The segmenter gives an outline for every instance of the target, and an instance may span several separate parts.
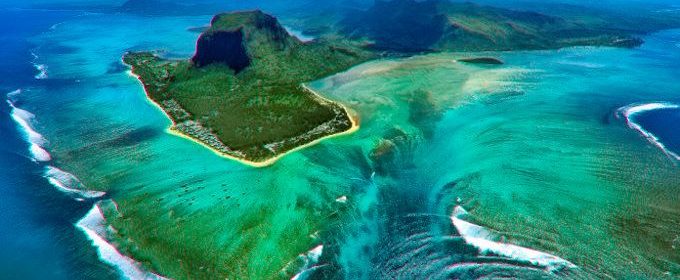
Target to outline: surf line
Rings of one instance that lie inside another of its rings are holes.
[[[291,280],[303,280],[308,278],[312,272],[316,270],[326,266],[326,264],[318,265],[317,264],[320,258],[323,253],[324,244],[320,244],[311,249],[307,252],[299,255],[296,259],[288,263],[280,272],[284,274],[287,273],[292,266],[297,262],[295,261],[301,261],[302,265],[298,269],[296,274],[291,277]]]
[[[83,218],[76,223],[76,227],[85,233],[86,237],[92,242],[92,246],[96,248],[100,260],[116,269],[123,278],[135,280],[139,279],[158,280],[166,280],[169,279],[151,272],[144,270],[141,264],[135,260],[129,257],[124,255],[105,238],[110,234],[111,230],[106,221],[102,207],[103,201],[95,203],[95,204]],[[107,200],[112,204],[117,207],[112,200]]]
[[[44,148],[48,141],[39,133],[35,130],[33,125],[35,117],[35,115],[28,111],[17,107],[12,99],[21,93],[21,89],[18,89],[7,94],[7,102],[11,109],[10,115],[19,127],[20,132],[23,134],[25,139],[29,145],[29,151],[32,155],[32,160],[39,162],[46,162],[52,160],[51,156]]]
[[[158,275],[144,271],[139,263],[123,255],[111,244],[105,238],[110,229],[106,224],[106,220],[100,207],[101,202],[97,202],[88,213],[74,225],[83,232],[92,241],[92,245],[96,248],[100,259],[104,262],[116,268],[122,276],[128,279],[167,279]],[[33,128],[34,114],[15,105],[15,98],[23,92],[19,89],[7,94],[7,102],[11,109],[11,117],[16,122],[18,129],[30,145],[29,150],[33,156],[32,161],[37,162],[47,162],[52,160],[50,155],[43,147],[48,141]],[[106,192],[87,190],[79,179],[72,174],[51,165],[46,165],[43,177],[59,191],[75,196],[76,200],[82,201],[86,198],[90,199],[103,197]]]
[[[103,196],[107,193],[101,191],[87,190],[80,180],[72,174],[53,166],[47,166],[45,170],[44,177],[54,186],[59,190],[65,193],[69,194],[73,194],[83,198],[98,198]],[[76,200],[80,200],[78,197]]]
[[[629,127],[635,130],[648,140],[652,144],[659,148],[668,158],[680,161],[680,156],[667,148],[660,140],[657,136],[646,130],[634,120],[635,115],[649,111],[665,109],[679,109],[680,105],[664,102],[653,102],[651,103],[637,103],[622,107],[618,111],[620,116],[624,117],[628,126]]]
[[[46,163],[52,161],[52,157],[49,152],[45,148],[48,142],[44,136],[36,131],[34,127],[35,115],[28,111],[17,107],[14,100],[21,92],[20,88],[7,94],[7,102],[12,110],[10,114],[12,118],[16,123],[19,131],[23,134],[25,140],[29,145],[29,151],[34,162],[42,162]],[[75,195],[74,199],[79,200],[94,198],[98,198],[104,196],[105,192],[91,190],[87,190],[80,180],[72,174],[51,165],[46,165],[43,177],[60,191],[71,195]]]
[[[565,268],[570,269],[576,268],[577,266],[566,260],[556,256],[540,251],[503,242],[495,241],[500,239],[498,235],[483,227],[463,220],[464,217],[468,216],[468,212],[461,206],[456,206],[450,218],[453,224],[466,243],[475,247],[482,253],[491,253],[513,259],[543,267],[549,271],[553,272],[561,270]]]

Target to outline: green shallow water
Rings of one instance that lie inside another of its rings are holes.
[[[347,105],[359,115],[361,128],[355,134],[331,139],[287,156],[271,167],[255,169],[220,157],[191,142],[164,132],[170,121],[146,100],[139,82],[120,69],[120,55],[130,49],[164,49],[169,56],[189,57],[197,34],[186,31],[186,27],[202,25],[208,18],[142,18],[119,15],[88,15],[35,38],[37,44],[70,44],[75,50],[55,56],[47,49],[36,51],[51,71],[44,85],[25,91],[25,106],[40,122],[37,129],[48,138],[55,165],[78,176],[88,187],[108,192],[107,198],[116,202],[119,213],[107,208],[106,219],[116,231],[109,241],[152,271],[178,279],[228,277],[232,279],[290,278],[306,267],[311,278],[458,278],[489,276],[599,278],[669,278],[680,273],[678,243],[680,232],[680,168],[617,117],[616,109],[632,103],[656,100],[678,101],[675,64],[680,62],[677,31],[653,35],[642,49],[577,48],[555,51],[489,53],[506,61],[504,66],[490,67],[454,62],[461,54],[437,54],[370,62],[309,85],[322,94]],[[457,204],[469,211],[468,220],[500,234],[503,241],[556,255],[579,267],[554,271],[516,259],[480,254],[475,247],[465,244],[449,218]],[[308,251],[323,243],[323,251],[315,267]],[[95,31],[109,25],[110,33]]]

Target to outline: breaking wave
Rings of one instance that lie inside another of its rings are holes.
[[[675,104],[663,102],[654,102],[652,103],[634,104],[623,107],[618,110],[618,115],[624,117],[628,126],[637,131],[651,143],[659,148],[669,157],[676,160],[680,160],[680,156],[667,148],[660,140],[657,136],[646,130],[639,124],[634,121],[634,116],[641,113],[655,110],[666,109],[678,109],[680,106]]]
[[[33,156],[33,160],[45,162],[51,160],[51,156],[44,148],[47,143],[46,139],[40,133],[36,132],[32,124],[34,121],[35,116],[30,112],[15,106],[14,102],[11,101],[12,97],[21,93],[21,90],[17,90],[7,94],[8,97],[7,102],[11,108],[11,117],[18,125],[26,140],[30,145],[29,150]]]
[[[48,78],[47,65],[43,64],[36,63],[37,59],[39,58],[35,53],[31,52],[32,57],[33,55],[33,60],[32,65],[38,70],[38,74],[37,74],[33,77],[36,79],[44,79]]]
[[[29,149],[32,155],[34,160],[44,162],[51,161],[51,155],[43,148],[36,144],[32,143]]]
[[[156,274],[145,271],[140,264],[134,260],[122,254],[111,244],[107,241],[106,237],[110,231],[109,227],[106,224],[106,220],[98,203],[93,206],[93,208],[75,225],[81,229],[92,242],[93,246],[97,249],[99,257],[102,261],[116,268],[124,279],[168,279]]]
[[[17,107],[12,100],[18,95],[21,94],[21,90],[16,90],[7,94],[7,102],[11,108],[11,117],[18,125],[27,142],[30,144],[29,149],[33,160],[37,162],[47,162],[52,160],[50,153],[45,148],[47,141],[44,136],[36,131],[32,124],[35,118],[34,114],[26,110]],[[48,165],[45,169],[44,176],[48,181],[59,190],[66,193],[76,195],[82,198],[96,198],[101,197],[106,194],[104,192],[87,190],[82,183],[75,176],[56,167]]]
[[[303,265],[299,268],[299,272],[292,277],[291,280],[302,280],[306,279],[317,269],[325,265],[316,265],[323,252],[323,248],[324,248],[323,244],[322,244],[315,247],[310,250],[305,254],[300,254],[297,259],[297,261],[301,261]]]
[[[566,260],[550,254],[532,249],[497,241],[501,238],[498,235],[483,227],[463,220],[463,218],[468,215],[467,211],[460,206],[456,206],[451,217],[451,221],[459,233],[467,243],[479,249],[480,253],[492,253],[501,256],[543,267],[550,271],[558,271],[565,268],[577,268],[574,264]]]
[[[33,63],[34,67],[40,72],[34,76],[36,80],[37,79],[44,79],[48,78],[47,71],[47,66],[44,64],[37,64]]]
[[[47,166],[44,175],[47,180],[58,189],[63,192],[76,195],[85,198],[96,198],[104,196],[105,192],[98,191],[86,190],[84,186],[79,179],[70,173],[64,171],[58,168],[51,166]]]

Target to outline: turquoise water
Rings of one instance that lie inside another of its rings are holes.
[[[660,277],[677,271],[677,191],[679,173],[676,164],[632,130],[616,115],[619,108],[631,103],[652,100],[676,101],[678,86],[675,82],[676,72],[669,57],[677,58],[677,51],[661,55],[656,48],[678,36],[671,32],[658,35],[640,50],[581,48],[556,51],[504,53],[499,56],[508,63],[503,69],[476,69],[451,63],[452,54],[412,58],[386,68],[384,63],[368,64],[320,83],[321,91],[346,102],[369,118],[382,106],[396,112],[385,118],[376,117],[359,135],[372,136],[395,125],[405,127],[403,109],[405,96],[414,88],[430,90],[441,105],[451,108],[438,124],[434,139],[419,141],[406,155],[390,161],[390,168],[395,170],[375,200],[378,207],[363,214],[376,224],[373,239],[367,241],[364,233],[360,238],[385,259],[378,263],[389,268],[376,272],[370,258],[359,259],[366,251],[351,239],[345,246],[355,253],[348,255],[346,266],[386,276],[407,276],[432,270],[440,276],[442,270],[451,265],[451,251],[441,251],[442,259],[427,259],[419,267],[412,261],[434,253],[412,244],[413,251],[403,250],[404,259],[395,260],[392,254],[382,255],[387,247],[403,248],[405,243],[428,240],[428,248],[433,247],[431,223],[412,214],[448,214],[452,205],[461,205],[470,212],[474,221],[498,232],[512,243],[551,252],[577,265],[576,272],[603,277]],[[450,271],[448,276],[464,277],[471,269],[467,267]],[[412,229],[413,222],[417,231],[399,238],[398,232]],[[460,101],[447,102],[453,95],[469,96]],[[382,72],[367,78],[364,72]],[[382,213],[386,207],[397,213]],[[452,243],[444,238],[439,245]],[[419,250],[419,255],[409,254]]]
[[[46,65],[46,75],[10,98],[17,107],[33,114],[29,125],[47,140],[39,146],[51,155],[49,161],[35,163],[42,169],[52,165],[79,178],[55,177],[72,189],[86,188],[106,193],[78,193],[61,188],[74,198],[90,197],[87,203],[103,200],[78,224],[100,254],[100,258],[125,277],[154,276],[146,270],[179,279],[221,276],[233,278],[321,277],[355,279],[377,278],[472,277],[670,278],[680,273],[680,183],[680,172],[676,162],[629,125],[620,110],[628,105],[655,102],[680,103],[678,78],[680,31],[668,31],[650,36],[640,49],[580,48],[546,51],[491,53],[507,63],[499,67],[475,66],[454,61],[468,55],[449,53],[373,61],[310,85],[322,94],[348,105],[360,119],[361,130],[352,135],[331,139],[285,157],[269,168],[255,169],[217,156],[199,145],[164,132],[171,122],[146,100],[140,84],[120,62],[121,55],[128,50],[160,50],[166,57],[190,57],[198,34],[186,29],[208,23],[209,17],[139,17],[124,15],[84,14],[60,24],[31,40],[35,45],[36,64]],[[118,252],[100,241],[104,240],[118,247]]]
[[[0,110],[0,210],[0,243],[3,249],[0,253],[0,279],[116,279],[117,271],[98,260],[97,253],[80,231],[73,226],[91,207],[92,202],[84,201],[80,202],[52,187],[42,176],[44,167],[32,160],[22,132],[17,130],[11,107],[3,100]],[[2,64],[0,71],[0,90],[3,94],[39,82],[33,77],[38,73],[32,63],[33,57],[30,52],[34,46],[25,39],[50,29],[52,25],[75,17],[83,13],[78,11],[56,11],[0,9],[0,37],[3,43],[0,47],[0,60]]]

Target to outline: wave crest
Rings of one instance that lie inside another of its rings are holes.
[[[14,102],[8,99],[7,102],[11,108],[11,117],[18,125],[20,127],[20,131],[24,134],[26,140],[30,145],[29,149],[35,161],[43,161],[41,162],[51,161],[51,156],[44,148],[48,141],[39,133],[35,130],[32,124],[34,122],[35,114],[15,106]],[[8,98],[12,98],[13,97],[21,93],[20,89],[7,94]]]
[[[299,255],[296,259],[285,266],[282,272],[286,273],[290,269],[294,267],[298,267],[297,272],[290,280],[300,280],[307,279],[313,271],[326,265],[316,265],[323,252],[324,244],[320,244],[307,252]]]
[[[463,220],[462,218],[468,215],[468,212],[460,206],[456,206],[451,217],[451,221],[459,233],[467,243],[479,249],[481,253],[491,253],[520,261],[529,263],[543,267],[550,271],[558,271],[567,268],[571,269],[577,266],[566,260],[550,254],[532,249],[498,241],[501,236],[483,227]]]
[[[92,242],[93,246],[97,249],[100,259],[104,262],[115,267],[120,273],[123,278],[128,279],[153,279],[163,280],[168,279],[156,274],[145,271],[142,267],[140,263],[120,253],[113,245],[108,242],[106,238],[109,234],[110,230],[106,223],[106,220],[99,203],[94,206],[76,225],[79,229],[81,229]]]
[[[79,179],[72,174],[64,171],[56,167],[51,166],[47,166],[44,175],[50,183],[56,187],[61,191],[70,194],[74,194],[86,198],[96,198],[104,196],[105,192],[98,191],[86,190],[84,185],[80,181]]]

